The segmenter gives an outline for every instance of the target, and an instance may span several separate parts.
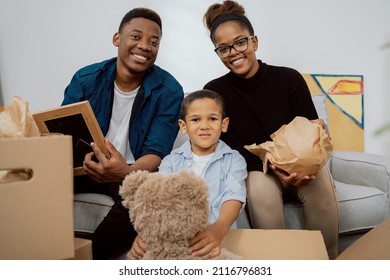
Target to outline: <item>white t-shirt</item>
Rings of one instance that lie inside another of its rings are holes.
[[[136,95],[140,87],[130,92],[124,92],[119,89],[116,83],[114,83],[114,96],[112,112],[109,129],[106,136],[117,150],[122,154],[128,164],[132,164],[135,160],[130,148],[129,137],[129,127],[132,108]]]
[[[197,175],[203,178],[204,178],[205,173],[207,165],[211,159],[214,154],[214,153],[209,154],[204,156],[199,156],[193,153],[194,164],[192,166],[192,171]]]

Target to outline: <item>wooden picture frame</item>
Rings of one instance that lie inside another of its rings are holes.
[[[56,134],[58,133],[72,136],[73,151],[73,157],[74,175],[77,176],[85,174],[82,166],[86,154],[93,150],[89,143],[93,142],[98,145],[102,152],[109,158],[109,153],[104,142],[104,136],[97,121],[93,111],[88,100],[76,103],[66,105],[32,114],[41,135]]]

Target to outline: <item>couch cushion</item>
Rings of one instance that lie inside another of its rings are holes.
[[[289,202],[284,204],[284,209],[286,225],[286,228],[291,229],[305,229],[304,224],[303,205],[298,202]]]
[[[358,185],[346,184],[341,182],[335,181],[336,189],[336,196],[339,203],[339,207],[340,225],[339,232],[343,234],[351,233],[359,231],[367,231],[383,221],[389,216],[389,213],[383,211],[383,209],[390,209],[389,201],[387,194],[376,188]],[[286,219],[286,226],[290,229],[304,229],[304,223],[303,208],[301,204],[296,202],[289,202],[291,203],[286,203],[284,208]]]
[[[388,157],[380,156],[366,153],[350,151],[334,151],[331,158],[329,166],[333,179],[336,181],[342,182],[347,184],[367,186],[377,188],[386,193],[389,193],[390,179],[390,165]]]
[[[252,227],[247,214],[247,208],[245,207],[240,213],[236,220],[237,224],[237,228],[240,229],[251,229]]]
[[[358,185],[346,184],[341,182],[335,181],[336,187],[336,195],[339,202],[340,224],[340,233],[344,233],[363,230],[371,229],[386,219],[389,214],[382,209],[389,209],[389,200],[386,193],[377,188]]]
[[[113,199],[110,197],[105,195],[92,193],[79,193],[74,195],[74,228],[75,232],[84,233],[93,233],[96,228],[104,218],[114,203]]]

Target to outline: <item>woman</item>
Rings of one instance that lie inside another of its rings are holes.
[[[225,98],[227,114],[230,118],[229,130],[221,136],[222,140],[242,154],[246,160],[248,172],[247,184],[248,206],[250,217],[254,228],[271,229],[285,229],[285,221],[283,203],[286,199],[296,199],[303,204],[305,225],[308,230],[320,230],[324,238],[330,260],[337,257],[338,229],[338,206],[334,189],[334,183],[328,170],[325,166],[319,173],[296,180],[296,173],[288,174],[271,165],[272,172],[264,175],[261,159],[247,151],[243,146],[255,143],[259,144],[271,140],[269,136],[283,125],[288,123],[298,116],[302,116],[320,124],[327,130],[326,124],[318,118],[308,87],[300,73],[291,68],[271,66],[256,58],[256,51],[258,47],[258,39],[250,22],[246,16],[244,8],[234,1],[225,1],[221,4],[215,4],[210,6],[204,16],[204,22],[210,32],[210,37],[215,46],[215,51],[223,63],[231,72],[207,83],[204,88],[212,90],[221,94]]]

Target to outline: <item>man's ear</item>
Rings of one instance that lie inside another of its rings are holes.
[[[113,45],[117,47],[118,47],[120,42],[120,36],[119,32],[116,32],[113,36]]]
[[[186,134],[187,132],[186,124],[184,120],[180,119],[179,118],[178,122],[180,129],[180,130],[182,134]]]
[[[229,121],[230,121],[228,117],[227,117],[223,119],[222,122],[222,126],[221,131],[223,132],[227,132],[228,127],[229,123]]]

